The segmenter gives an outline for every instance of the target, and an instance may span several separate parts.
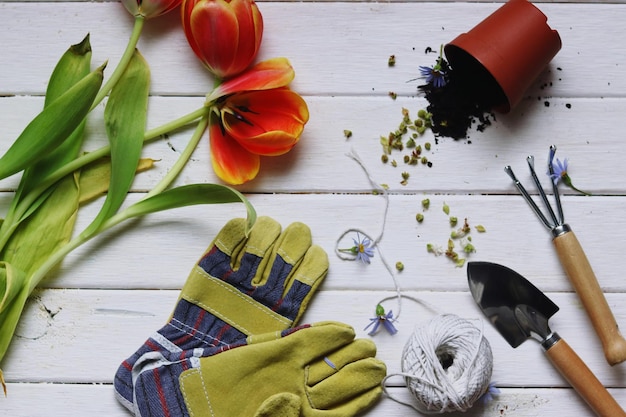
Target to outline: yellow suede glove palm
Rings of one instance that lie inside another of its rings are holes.
[[[302,326],[293,330],[248,337],[248,345],[235,348],[212,357],[200,358],[200,367],[184,371],[179,378],[181,391],[190,416],[231,417],[347,417],[353,416],[372,406],[382,392],[381,383],[386,374],[386,368],[383,362],[375,359],[376,348],[372,340],[356,339],[354,331],[349,325],[333,322],[323,322],[307,326]]]

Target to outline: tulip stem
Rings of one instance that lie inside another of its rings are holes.
[[[175,179],[180,173],[191,157],[208,125],[209,114],[205,114],[200,120],[191,138],[175,163],[167,173],[152,190],[148,192],[145,198],[148,198],[165,190]]]
[[[92,110],[98,105],[117,83],[124,72],[133,55],[142,31],[145,20],[144,16],[139,15],[135,16],[133,29],[126,48],[117,66],[109,78],[102,87],[95,98],[91,108]]]
[[[33,189],[21,199],[17,207],[12,210],[11,220],[7,217],[3,223],[0,235],[0,249],[1,251],[25,214],[32,205],[43,193],[47,189],[62,178],[105,156],[109,155],[110,151],[110,145],[106,145],[94,151],[88,152],[80,156],[56,170],[40,181],[38,186]],[[146,131],[144,137],[144,143],[151,141],[167,133],[182,127],[190,123],[207,114],[207,108],[204,106],[179,118],[152,129]],[[194,146],[196,146],[199,139],[196,139]]]
[[[36,287],[47,274],[53,268],[72,251],[101,233],[113,227],[128,218],[127,212],[122,211],[117,213],[104,222],[101,226],[93,230],[85,230],[62,247],[45,261],[31,276],[29,280],[29,293],[33,291]],[[164,191],[178,175],[191,156],[208,125],[209,114],[205,114],[200,120],[189,142],[174,165],[165,176],[144,198],[148,198]]]

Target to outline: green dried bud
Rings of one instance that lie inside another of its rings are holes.
[[[428,152],[431,148],[431,144],[430,142],[426,142],[424,145],[426,150],[428,150]]]
[[[463,249],[465,253],[471,253],[476,251],[474,246],[470,243],[467,243],[464,247]]]
[[[404,264],[402,262],[398,261],[395,266],[398,271],[403,271],[404,269]]]
[[[480,233],[482,233],[486,232],[486,230],[484,226],[482,225],[477,225],[476,227],[475,225],[475,229]]]
[[[403,159],[404,161],[404,163],[409,163],[410,161],[410,156],[408,155],[404,155]]]
[[[424,218],[424,215],[422,213],[418,213],[416,216],[416,221],[419,223],[423,222]]]
[[[450,210],[449,206],[445,203],[443,205],[443,212],[447,215],[449,215]]]
[[[419,118],[425,119],[427,115],[428,114],[426,110],[422,109],[420,109],[417,114]]]
[[[389,159],[388,155],[387,154],[383,154],[382,156],[381,154],[381,160],[383,163],[387,163]]]
[[[423,199],[421,203],[423,208],[426,210],[429,208],[430,200],[428,199]]]
[[[388,65],[389,67],[393,67],[394,66],[396,62],[396,58],[395,55],[390,55],[388,59]]]
[[[452,216],[448,219],[450,220],[450,224],[453,228],[454,227],[456,226],[458,222],[458,218],[456,216]]]
[[[351,137],[352,137],[352,132],[353,131],[345,129],[347,130],[343,130],[344,137],[347,139]]]
[[[376,306],[375,313],[378,316],[383,316],[385,315],[385,311],[383,307],[379,304]]]
[[[411,175],[407,172],[405,171],[401,173],[403,180],[408,180],[410,176]]]

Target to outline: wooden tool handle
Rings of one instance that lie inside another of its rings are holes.
[[[574,232],[569,231],[554,238],[553,242],[561,262],[590,319],[595,330],[601,341],[606,359],[611,366],[626,361],[626,341],[619,331],[617,323],[587,258]]]
[[[554,365],[580,395],[585,400],[598,416],[603,417],[622,417],[626,416],[625,412],[588,367],[574,351],[564,340],[561,339],[547,350],[546,354]]]

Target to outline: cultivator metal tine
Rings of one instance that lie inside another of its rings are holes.
[[[515,175],[511,167],[507,165],[504,169],[506,173],[510,176],[518,190],[544,225],[553,232],[560,231],[565,224],[562,206],[558,190],[557,183],[553,178],[554,174],[554,168],[552,162],[557,147],[553,144],[550,148],[550,153],[548,161],[548,172],[551,178],[553,192],[556,205],[556,213],[550,203],[543,187],[536,173],[534,165],[534,157],[531,155],[526,158],[530,171],[532,177],[541,199],[547,209],[550,219],[545,215]]]
[[[559,219],[558,224],[563,224],[565,223],[563,210],[558,189],[557,182],[552,179],[554,172],[554,168],[552,162],[552,160],[557,149],[555,145],[550,145],[550,154],[548,164],[549,173],[551,178],[554,196],[556,203]]]
[[[510,176],[514,183],[516,187],[541,221],[547,228],[552,229],[554,227],[545,216],[521,183],[517,178],[512,170],[511,166],[505,166],[504,171]]]
[[[527,157],[527,162],[534,182],[539,192],[540,196],[546,207],[550,216],[553,221],[552,227],[551,228],[557,225],[558,221],[554,211],[552,208],[550,203],[538,177],[534,168],[534,156],[531,155]]]

